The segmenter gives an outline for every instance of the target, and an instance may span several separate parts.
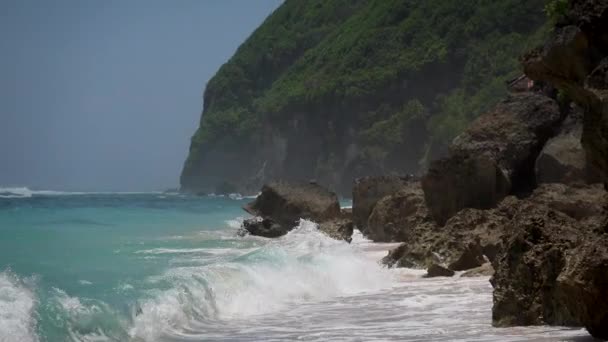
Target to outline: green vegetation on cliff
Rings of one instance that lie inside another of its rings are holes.
[[[315,155],[304,159],[311,165],[299,165],[297,175],[287,166],[275,161],[271,175],[276,177],[305,176],[335,185],[336,180],[374,172],[416,172],[422,160],[437,153],[474,118],[506,94],[505,82],[519,73],[517,57],[540,41],[548,29],[544,14],[545,0],[473,0],[469,1],[383,0],[287,0],[260,26],[208,83],[204,98],[205,106],[200,126],[192,139],[191,150],[182,175],[182,185],[186,188],[205,188],[203,178],[214,184],[221,178],[237,183],[255,173],[260,167],[258,160],[266,160],[270,135],[281,136],[287,145],[283,161],[290,159],[290,150]],[[294,144],[307,143],[290,138],[294,130],[308,130],[320,142],[320,148],[294,148]],[[218,170],[217,154],[240,159],[248,171]]]

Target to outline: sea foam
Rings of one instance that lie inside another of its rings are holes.
[[[316,224],[302,219],[298,227],[285,236],[271,241],[262,246],[234,259],[205,266],[172,268],[162,276],[149,281],[169,284],[169,290],[151,292],[149,299],[141,303],[141,313],[133,318],[134,323],[129,335],[147,340],[161,340],[167,337],[177,338],[188,331],[200,331],[225,321],[242,319],[281,311],[303,302],[320,301],[342,296],[374,291],[391,286],[394,274],[360,252],[358,245],[332,239],[318,231]]]
[[[34,293],[27,281],[23,281],[9,271],[0,272],[0,342],[18,341],[27,342],[39,340],[35,332],[36,326],[36,320],[34,316],[34,312],[37,301]]]

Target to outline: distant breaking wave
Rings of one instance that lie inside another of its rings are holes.
[[[207,197],[214,198],[224,198],[226,197],[233,200],[254,199],[258,197],[261,193],[259,193],[255,195],[243,195],[239,193],[231,193],[227,195],[223,194],[219,194],[211,193],[207,195]]]
[[[29,198],[37,196],[67,196],[90,195],[124,195],[147,194],[162,194],[162,192],[72,192],[64,191],[42,190],[32,190],[27,187],[0,187],[0,198]]]
[[[0,187],[0,199],[5,198],[11,199],[20,198],[28,198],[40,196],[75,196],[98,195],[163,195],[159,198],[164,198],[168,196],[184,196],[184,194],[179,192],[163,192],[159,191],[137,192],[92,192],[70,191],[40,190],[33,190],[27,187]],[[228,198],[234,200],[255,199],[259,194],[246,196],[239,193],[232,193],[227,195],[223,195],[209,194],[208,197],[213,198]]]

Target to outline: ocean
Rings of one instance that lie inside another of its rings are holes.
[[[237,235],[240,223],[246,215],[240,208],[250,199],[236,195],[200,197],[167,193],[69,193],[49,191],[33,191],[26,188],[0,188],[0,342],[59,341],[311,341],[586,341],[585,330],[550,327],[537,327],[498,329],[491,327],[492,290],[487,277],[423,279],[421,270],[387,269],[378,262],[394,244],[374,244],[356,232],[352,243],[333,240],[318,232],[314,223],[304,220],[286,236],[276,239]]]

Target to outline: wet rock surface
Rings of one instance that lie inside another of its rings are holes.
[[[351,242],[353,230],[352,214],[351,210],[341,210],[337,195],[315,183],[295,182],[273,182],[263,187],[261,193],[255,200],[244,207],[245,211],[257,217],[243,221],[243,228],[252,235],[274,238],[284,235],[296,227],[300,219],[307,219],[318,223],[319,230],[334,238]]]
[[[272,238],[278,237],[287,234],[291,229],[287,226],[281,225],[272,220],[268,218],[264,219],[256,217],[257,218],[248,219],[243,221],[243,227],[245,231],[252,235],[261,236],[265,237]]]
[[[350,243],[352,240],[352,236],[354,228],[354,224],[351,219],[347,218],[339,218],[319,223],[319,230],[323,232],[332,238],[340,240],[344,240]]]

